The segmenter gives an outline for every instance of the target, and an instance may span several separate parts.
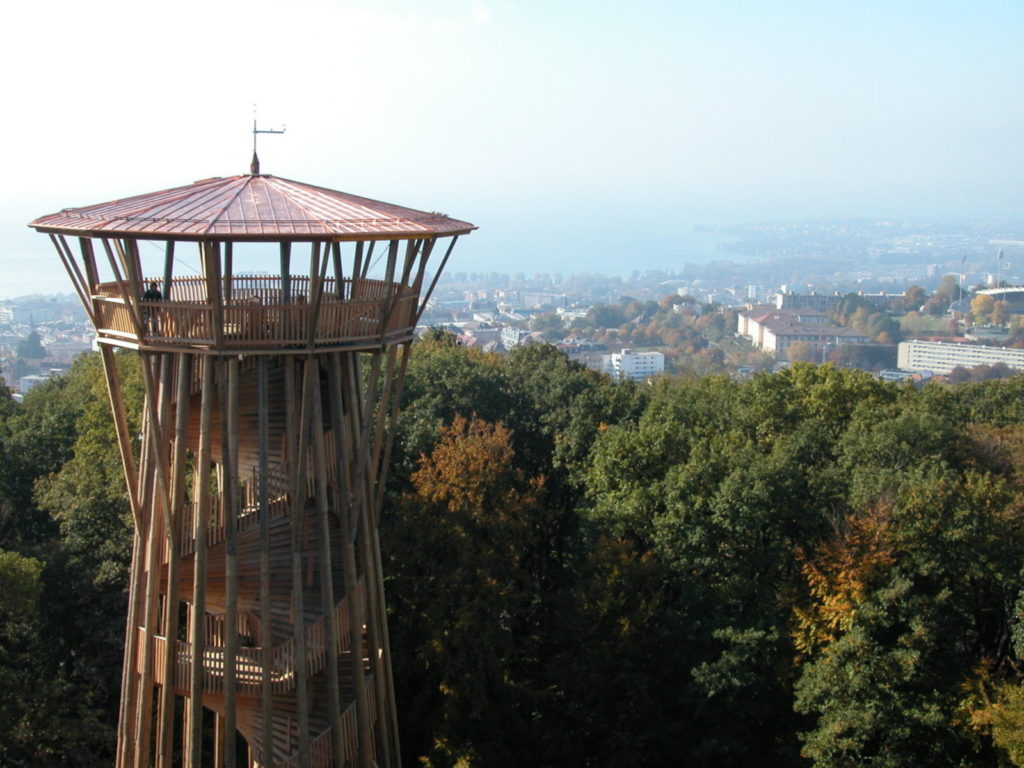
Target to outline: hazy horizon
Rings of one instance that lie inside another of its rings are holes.
[[[19,30],[0,54],[7,71],[22,74],[5,88],[11,117],[2,127],[5,183],[0,208],[0,297],[33,292],[64,292],[71,288],[48,239],[29,230],[25,223],[49,212],[248,171],[253,101],[262,127],[288,126],[286,135],[260,138],[263,171],[417,208],[443,211],[481,227],[456,248],[451,270],[546,272],[604,272],[621,258],[625,271],[662,265],[684,251],[694,225],[830,218],[1024,219],[1024,106],[1016,97],[1024,70],[1024,6],[1011,2],[867,2],[852,6],[818,2],[641,2],[598,8],[563,2],[330,2],[180,3],[172,16],[125,0],[103,0],[88,7],[60,0],[52,4],[14,8],[10,28]],[[184,42],[196,43],[195,53],[182,55]]]

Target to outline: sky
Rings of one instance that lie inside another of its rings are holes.
[[[288,127],[285,135],[260,137],[261,171],[415,208],[438,210],[481,227],[457,247],[449,269],[474,272],[623,272],[696,260],[693,225],[817,218],[1024,218],[1024,4],[1017,0],[844,0],[742,0],[591,2],[560,0],[179,0],[172,4],[117,0],[50,0],[7,8],[0,43],[0,173],[0,299],[31,292],[70,292],[70,284],[48,239],[24,226],[43,214],[248,171],[254,103],[261,128]]]

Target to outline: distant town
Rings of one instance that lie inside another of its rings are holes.
[[[702,263],[681,262],[676,269],[643,270],[641,258],[628,276],[582,272],[508,273],[451,269],[441,276],[418,330],[443,329],[464,345],[500,355],[522,344],[551,343],[590,368],[639,381],[662,373],[747,375],[802,360],[862,368],[889,379],[945,377],[953,381],[1008,375],[1024,368],[1024,223],[987,221],[953,223],[867,220],[756,224],[695,230],[717,238],[721,258]],[[0,374],[17,396],[69,367],[75,356],[93,347],[94,334],[76,295],[24,296],[0,302]],[[629,254],[622,255],[624,265],[634,262]]]

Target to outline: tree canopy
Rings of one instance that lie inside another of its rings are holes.
[[[433,767],[578,766],[808,766],[1024,765],[1024,377],[914,387],[884,383],[861,371],[800,363],[741,382],[725,376],[675,376],[644,384],[617,382],[579,366],[549,345],[525,347],[503,358],[460,347],[440,332],[415,346],[402,399],[381,533],[404,764]],[[113,747],[130,525],[99,361],[86,355],[68,373],[36,388],[18,405],[0,388],[0,680],[7,694],[0,704],[0,763],[13,766],[110,764]],[[134,357],[118,354],[133,414],[141,405]]]

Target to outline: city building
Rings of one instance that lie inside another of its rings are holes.
[[[850,328],[833,324],[828,316],[817,310],[766,310],[762,308],[738,312],[737,331],[740,335],[748,337],[756,348],[781,358],[785,356],[790,347],[799,342],[807,344],[814,353],[823,353],[826,348],[842,345],[868,343],[869,339],[865,334]]]
[[[929,371],[936,374],[947,374],[957,367],[970,368],[980,365],[990,365],[1001,363],[1013,369],[1024,370],[1024,349],[933,341],[910,340],[899,343],[897,357],[898,369],[906,371]]]
[[[838,292],[830,294],[820,294],[813,292],[806,294],[791,292],[783,292],[776,295],[776,309],[783,310],[815,310],[821,312],[827,312],[836,307],[843,298]]]
[[[33,374],[31,375],[22,376],[19,380],[19,389],[20,393],[25,394],[35,387],[48,381],[51,376]]]
[[[603,372],[619,379],[627,378],[636,381],[642,381],[653,376],[664,372],[665,362],[664,354],[657,352],[644,352],[638,353],[631,349],[624,349],[619,353],[614,353],[601,356]]]

